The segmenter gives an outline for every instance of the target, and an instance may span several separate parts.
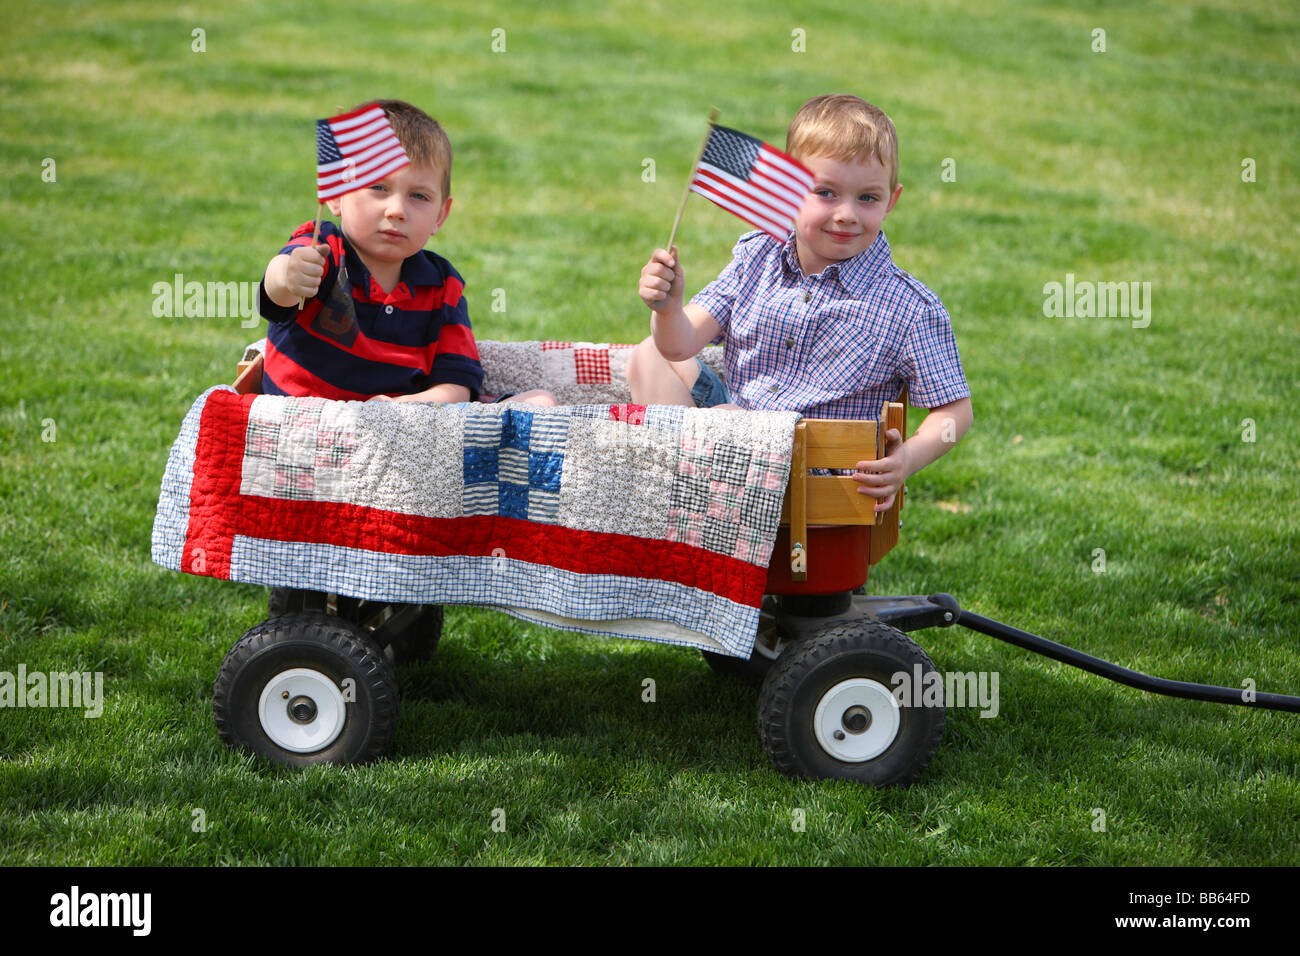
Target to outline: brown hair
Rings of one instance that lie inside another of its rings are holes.
[[[446,133],[438,122],[416,106],[402,100],[384,99],[373,102],[384,110],[398,139],[414,164],[435,167],[441,174],[441,198],[445,201],[450,194],[450,178],[452,162],[452,148]]]
[[[849,162],[875,156],[889,173],[891,192],[898,184],[898,143],[894,124],[882,110],[856,96],[843,94],[817,96],[804,103],[794,117],[788,130],[786,152],[797,159],[810,155],[823,155],[842,162]]]

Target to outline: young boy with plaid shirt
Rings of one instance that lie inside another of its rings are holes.
[[[816,179],[784,244],[759,231],[742,236],[733,250],[733,262],[711,283],[683,306],[684,274],[675,249],[657,249],[641,273],[638,294],[652,310],[652,335],[639,345],[629,361],[628,378],[634,403],[797,411],[814,418],[877,419],[885,402],[896,400],[906,385],[910,404],[930,410],[910,439],[889,429],[885,458],[857,462],[858,492],[877,497],[876,511],[887,511],[906,479],[943,455],[966,433],[974,418],[948,314],[936,294],[893,263],[881,225],[899,199],[897,137],[892,121],[877,108],[853,95],[815,97],[800,108],[788,131],[786,152],[807,166]],[[706,344],[722,341],[727,385],[695,357]]]

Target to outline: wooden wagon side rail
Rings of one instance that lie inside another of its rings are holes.
[[[796,424],[790,477],[781,520],[790,525],[791,579],[798,581],[806,580],[810,525],[847,525],[870,526],[869,563],[875,564],[898,542],[899,512],[904,498],[901,488],[889,510],[878,514],[875,510],[876,498],[858,492],[859,484],[849,475],[809,475],[811,469],[854,470],[858,461],[885,457],[885,433],[892,428],[906,436],[906,398],[900,402],[885,403],[878,421],[803,419]]]

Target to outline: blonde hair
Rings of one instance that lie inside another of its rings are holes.
[[[414,165],[421,165],[436,168],[441,174],[440,186],[443,201],[450,195],[450,178],[452,162],[452,148],[447,134],[438,122],[416,106],[401,100],[384,99],[371,101],[383,109],[397,137]]]
[[[823,155],[842,162],[860,161],[873,156],[889,171],[891,193],[898,184],[898,143],[894,124],[882,110],[856,96],[843,94],[817,96],[804,103],[791,122],[787,136],[786,152],[797,159],[810,155]]]

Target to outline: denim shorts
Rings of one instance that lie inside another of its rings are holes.
[[[707,408],[726,403],[730,401],[726,386],[715,372],[697,358],[697,362],[700,366],[700,372],[691,390],[691,396],[697,408]]]

